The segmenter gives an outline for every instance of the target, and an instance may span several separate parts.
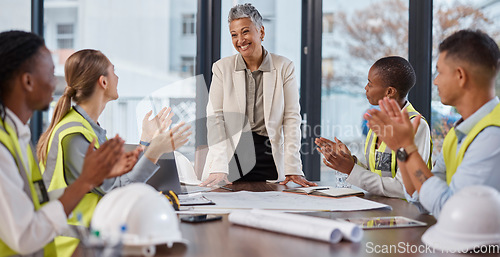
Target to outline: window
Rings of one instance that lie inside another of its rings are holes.
[[[185,35],[195,35],[196,32],[195,27],[196,22],[195,15],[196,14],[183,14],[182,17],[182,34]]]
[[[332,33],[333,33],[334,25],[334,14],[332,13],[324,13],[323,16],[323,34]]]
[[[326,58],[322,58],[322,74],[323,82],[327,88],[333,84],[331,83],[334,77],[334,58],[332,57],[324,57]]]
[[[188,57],[182,56],[181,59],[181,71],[186,74],[189,75],[190,75],[194,74],[195,64],[195,57]]]
[[[72,24],[58,24],[57,27],[57,48],[60,49],[73,49],[74,47],[74,25]]]
[[[141,1],[129,0],[101,0],[97,1],[75,0],[59,0],[55,1],[45,0],[44,9],[45,36],[47,44],[53,55],[56,67],[55,72],[59,82],[56,88],[55,99],[62,94],[66,83],[64,77],[64,66],[68,57],[76,51],[87,48],[101,50],[115,66],[116,73],[119,77],[118,88],[119,98],[108,103],[99,119],[100,125],[107,130],[108,139],[118,133],[128,143],[138,144],[144,115],[149,109],[158,112],[163,106],[169,106],[176,110],[174,114],[174,123],[182,119],[195,119],[196,93],[195,83],[187,79],[185,75],[194,76],[194,69],[196,53],[196,37],[180,37],[184,34],[196,35],[195,27],[197,7],[197,0],[169,1],[145,0]],[[191,129],[193,133],[187,145],[177,150],[194,160],[195,130],[194,125]]]
[[[367,75],[370,67],[377,59],[390,55],[397,55],[408,58],[408,32],[409,8],[407,0],[395,0],[373,1],[368,0],[356,1],[345,1],[323,0],[322,74],[321,119],[321,135],[314,135],[332,139],[336,137],[347,145],[352,153],[364,161],[364,143],[367,131],[363,115],[371,107],[366,97],[364,88],[367,83]],[[322,168],[326,168],[322,162]]]
[[[11,30],[16,30],[31,31],[31,0],[0,0],[0,32]]]
[[[498,25],[500,21],[500,1],[461,1],[433,0],[433,52],[432,56],[433,64],[432,66],[434,77],[436,73],[435,67],[438,56],[438,47],[439,43],[452,33],[462,29],[481,29],[492,37],[496,42],[500,42],[500,29]],[[441,103],[437,87],[432,85],[431,120],[431,130],[434,147],[433,156],[434,160],[440,152],[445,135],[457,120],[461,117],[454,107],[450,106],[446,106]],[[500,76],[496,83],[496,91],[498,97],[500,94]]]

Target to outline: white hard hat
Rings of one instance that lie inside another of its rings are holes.
[[[438,250],[450,252],[462,252],[469,251],[484,245],[500,244],[500,195],[498,191],[491,187],[482,185],[475,185],[464,188],[450,198],[444,205],[439,216],[438,222],[427,230],[422,237],[422,241],[426,244]]]
[[[129,185],[119,188],[113,190],[104,196],[97,205],[91,223],[91,228],[99,232],[100,236],[105,240],[111,238],[120,238],[125,248],[130,247],[149,247],[160,244],[167,244],[170,248],[175,242],[186,243],[182,238],[179,228],[178,219],[173,208],[166,197],[147,184],[139,183],[134,183]],[[122,231],[122,226],[126,227],[125,231]]]

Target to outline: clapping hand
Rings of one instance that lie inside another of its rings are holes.
[[[128,172],[130,170],[122,169],[114,169],[114,167],[119,160],[123,153],[123,149],[124,141],[117,135],[100,146],[100,149],[94,150],[95,140],[90,144],[87,150],[84,161],[81,174],[79,178],[94,187],[101,185],[104,179],[105,179],[122,175]]]
[[[368,127],[374,131],[379,138],[381,140],[391,149],[397,149],[414,144],[414,135],[420,123],[421,116],[417,116],[411,122],[406,109],[404,109],[402,113],[398,104],[394,99],[385,98],[379,101],[380,111],[374,109],[367,111],[369,112],[363,116],[368,122]]]
[[[315,139],[315,142],[318,147],[317,150],[324,156],[323,161],[325,165],[333,169],[341,172],[346,174],[350,174],[355,164],[355,160],[347,146],[345,144],[335,137],[335,142],[322,137]]]
[[[166,124],[162,125],[153,138],[149,147],[145,151],[144,155],[153,162],[156,163],[159,158],[162,154],[174,151],[182,146],[187,143],[189,137],[192,133],[191,131],[187,131],[192,127],[184,123],[186,122],[182,122],[166,132]]]
[[[172,124],[171,118],[173,117],[173,113],[170,107],[163,107],[160,111],[152,120],[148,119],[152,116],[152,111],[149,111],[145,116],[142,123],[142,128],[141,141],[147,142],[151,142],[151,141],[154,136],[162,126],[168,127]]]
[[[127,172],[131,171],[137,162],[139,157],[140,152],[144,151],[141,147],[137,147],[136,149],[132,151],[127,153],[123,153],[118,161],[113,168],[113,170],[111,173],[112,175],[117,174],[127,173]]]

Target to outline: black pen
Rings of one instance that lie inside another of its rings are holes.
[[[331,188],[327,187],[324,187],[322,188],[317,188],[312,190],[327,190]]]
[[[230,191],[235,191],[235,190],[224,186],[220,186],[219,188],[224,189]]]

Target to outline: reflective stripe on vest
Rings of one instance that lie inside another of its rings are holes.
[[[24,191],[30,198],[33,204],[35,211],[39,210],[41,206],[48,202],[48,197],[36,159],[36,156],[33,152],[33,147],[30,145],[27,146],[28,167],[26,168],[17,134],[9,125],[3,122],[0,122],[0,143],[7,148],[13,157],[19,170],[19,171],[24,183]],[[54,242],[51,242],[42,249],[30,255],[21,255],[24,256],[56,256],[55,246]],[[0,257],[9,256],[20,256],[5,243],[0,240]]]
[[[395,177],[397,170],[397,163],[395,151],[392,151],[384,142],[380,142],[378,149],[376,149],[377,135],[370,129],[367,135],[365,143],[365,158],[367,162],[369,170],[383,177]],[[410,119],[412,119],[420,114],[413,107],[410,102],[406,108],[408,112]],[[431,142],[431,147],[427,165],[429,169],[432,169],[432,162],[431,158],[432,154],[432,139]]]
[[[64,162],[62,144],[63,138],[71,134],[77,133],[83,135],[87,141],[91,142],[95,139],[95,148],[99,148],[99,144],[98,139],[93,130],[89,122],[76,111],[72,108],[55,127],[49,139],[46,163],[41,165],[43,172],[44,181],[48,181],[48,192],[68,186],[65,179],[64,170]],[[83,198],[73,211],[73,213],[68,220],[69,226],[76,226],[83,225],[88,227],[95,208],[98,202],[102,197],[89,191]],[[78,245],[79,241],[74,234],[67,234],[64,236],[59,236],[55,238],[58,257],[67,257],[71,256]],[[82,222],[78,221],[78,213],[82,213]]]
[[[487,115],[476,124],[474,126],[471,130],[463,140],[463,142],[457,152],[458,140],[454,128],[450,129],[444,140],[442,150],[443,157],[446,167],[446,181],[448,185],[451,183],[452,178],[456,171],[458,167],[461,163],[466,152],[469,146],[478,134],[486,128],[490,126],[495,126],[500,127],[500,104],[496,104],[498,105]]]

